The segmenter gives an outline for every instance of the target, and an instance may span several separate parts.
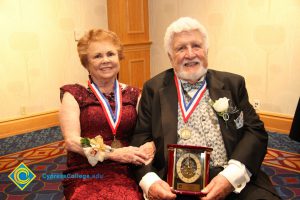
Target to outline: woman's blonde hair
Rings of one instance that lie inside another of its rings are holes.
[[[108,41],[112,43],[117,49],[119,58],[120,60],[123,59],[123,48],[122,46],[119,38],[114,32],[106,30],[100,29],[92,29],[87,33],[78,41],[77,45],[77,49],[81,63],[86,69],[88,65],[87,49],[88,50],[90,43],[95,42]]]

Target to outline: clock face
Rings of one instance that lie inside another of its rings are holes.
[[[181,155],[177,161],[176,164],[176,171],[178,176],[180,180],[186,183],[192,183],[199,179],[201,175],[201,165],[199,157],[196,155],[192,153],[186,153],[182,155]]]

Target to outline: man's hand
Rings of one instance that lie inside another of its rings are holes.
[[[176,194],[173,193],[171,187],[166,182],[162,180],[157,180],[159,181],[154,182],[150,187],[148,191],[148,199],[151,200],[172,200],[176,198]]]
[[[201,198],[201,200],[221,200],[223,199],[233,191],[234,191],[234,188],[231,184],[225,177],[221,175],[217,175],[217,176],[213,178],[209,184],[201,191],[202,193],[206,194],[206,196]]]

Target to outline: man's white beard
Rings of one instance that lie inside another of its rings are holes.
[[[178,73],[175,72],[177,77],[182,80],[194,82],[196,82],[203,76],[207,73],[207,68],[202,65],[202,64],[201,62],[201,67],[194,73],[190,73],[183,70],[182,70]],[[181,67],[184,68],[184,66]]]

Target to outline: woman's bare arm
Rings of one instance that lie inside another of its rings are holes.
[[[74,97],[69,93],[67,91],[63,96],[61,105],[59,113],[59,116],[60,126],[64,137],[66,148],[69,152],[70,151],[78,153],[82,155],[84,155],[84,153],[82,149],[80,141],[81,137],[80,118],[79,120],[80,114],[80,109],[78,104]]]

